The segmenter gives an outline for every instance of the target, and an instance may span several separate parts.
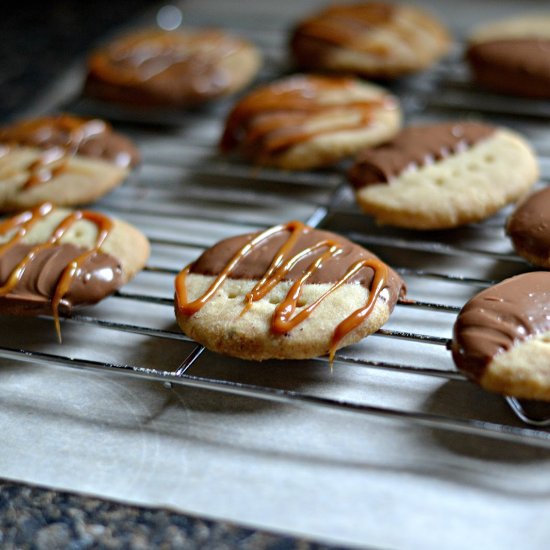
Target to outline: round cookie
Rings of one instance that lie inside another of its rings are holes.
[[[69,315],[74,307],[96,303],[129,281],[145,264],[149,255],[149,243],[145,236],[131,225],[96,212],[64,209],[56,207],[50,203],[45,203],[37,207],[0,221],[0,313],[20,315],[54,314],[57,320],[58,315]]]
[[[358,204],[367,213],[374,216],[378,223],[414,229],[444,229],[479,221],[495,213],[505,205],[515,201],[525,194],[538,178],[538,164],[529,144],[517,134],[509,130],[474,122],[459,122],[405,128],[392,142],[361,152],[349,173],[349,179],[355,188]]]
[[[550,272],[532,272],[513,277],[483,291],[470,300],[459,313],[455,324],[452,345],[453,358],[458,369],[469,378],[488,390],[520,398],[550,401]]]
[[[362,148],[384,142],[396,134],[400,127],[401,115],[397,99],[381,88],[349,77],[329,77],[314,75],[295,75],[256,89],[237,103],[229,115],[220,144],[221,150],[226,153],[236,151],[256,164],[294,170],[307,169],[329,165],[347,156],[352,155]]]
[[[516,252],[532,264],[550,269],[550,188],[545,188],[528,197],[519,205],[508,220],[506,229]]]
[[[293,31],[290,43],[291,52],[299,67],[310,70],[333,71],[351,73],[370,78],[393,78],[425,69],[447,53],[451,44],[447,29],[431,15],[416,7],[378,2],[359,2],[331,6],[300,22]]]
[[[488,24],[476,29],[469,41],[466,53],[466,58],[476,81],[482,86],[496,92],[536,98],[550,98],[550,14],[540,14],[511,19]]]
[[[122,182],[139,160],[139,153],[130,140],[114,131],[108,123],[98,119],[84,119],[66,115],[57,115],[25,120],[0,129],[0,211],[8,211],[34,207],[46,201],[52,201],[59,205],[72,206],[92,202],[105,194]]]
[[[184,107],[198,104],[233,93],[248,84],[256,74],[261,64],[261,56],[257,48],[247,41],[217,29],[164,31],[156,29],[138,31],[118,38],[93,53],[88,60],[88,73],[84,89],[85,94],[101,100],[132,106],[149,107]]]
[[[193,263],[185,268],[176,279],[176,314],[179,325],[185,333],[211,350],[244,359],[304,359],[329,353],[332,359],[337,349],[356,342],[379,329],[387,320],[398,299],[404,292],[404,283],[396,273],[369,251],[335,234],[315,229],[295,221],[270,228],[260,233],[247,234],[223,240],[206,251]]]

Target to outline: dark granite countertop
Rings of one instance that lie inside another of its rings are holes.
[[[147,549],[154,548],[167,549],[214,548],[218,550],[237,548],[252,550],[268,549],[273,550],[322,550],[330,547],[243,528],[226,523],[209,521],[174,512],[123,505],[103,500],[13,483],[0,480],[0,547],[4,550],[26,549],[45,550],[64,549],[73,550],[96,549]]]
[[[0,548],[7,550],[23,548],[43,549],[134,548],[251,548],[292,549],[327,548],[317,544],[255,531],[224,523],[209,521],[174,512],[137,507],[0,480]],[[0,120],[7,121],[33,102],[34,98],[43,91],[76,59],[83,54],[103,35],[154,3],[143,0],[96,0],[84,3],[79,0],[60,0],[39,4],[4,1],[0,29]]]

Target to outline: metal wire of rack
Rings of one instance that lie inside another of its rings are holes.
[[[453,319],[467,297],[509,275],[530,269],[515,255],[501,232],[506,211],[485,223],[454,231],[435,233],[414,233],[375,226],[356,209],[341,172],[290,173],[249,167],[234,160],[220,159],[214,148],[229,102],[184,115],[184,126],[160,119],[161,127],[127,120],[124,114],[117,113],[121,128],[135,139],[143,152],[143,168],[131,182],[100,202],[97,208],[120,216],[141,227],[150,239],[153,252],[150,263],[134,282],[106,301],[140,305],[140,321],[113,314],[110,308],[90,308],[64,321],[64,327],[75,325],[77,343],[88,326],[114,332],[134,334],[169,342],[186,343],[184,360],[169,367],[92,360],[79,355],[73,357],[32,347],[18,347],[0,338],[0,357],[15,361],[82,370],[106,371],[146,380],[185,387],[190,391],[201,389],[297,406],[320,407],[356,414],[373,415],[429,427],[550,449],[550,418],[532,416],[518,400],[510,399],[511,408],[526,426],[506,420],[498,422],[325,397],[302,391],[294,391],[205,375],[198,364],[206,349],[192,342],[175,327],[157,326],[157,308],[164,319],[173,319],[172,279],[181,267],[221,237],[266,227],[295,216],[311,225],[339,231],[388,260],[409,282],[411,301],[399,302],[391,322],[368,341],[387,340],[391,350],[406,342],[421,361],[407,361],[398,356],[390,361],[370,351],[370,343],[341,350],[336,357],[334,371],[355,365],[377,373],[382,371],[456,382],[456,392],[467,380],[454,370],[447,348]],[[513,101],[475,92],[468,86],[459,57],[431,74],[396,91],[403,96],[408,121],[467,116],[474,112],[484,115],[504,114],[510,124],[521,127],[533,141],[542,161],[544,185],[550,164],[550,134],[538,131],[537,120],[550,116],[546,105]],[[259,32],[258,27],[245,29],[263,48],[270,63],[261,78],[275,77],[281,72],[280,54],[281,31]],[[39,108],[85,112],[91,107],[64,89]],[[418,330],[417,315],[424,315],[433,325],[433,330]],[[309,362],[326,370],[328,358],[320,357]],[[37,319],[43,328],[51,324],[51,317]],[[441,360],[433,361],[431,349]]]

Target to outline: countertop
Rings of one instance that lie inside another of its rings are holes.
[[[0,547],[4,550],[30,548],[38,550],[61,549],[77,550],[98,548],[117,549],[151,549],[210,548],[223,549],[230,548],[284,550],[319,550],[330,547],[243,528],[226,523],[210,521],[164,510],[155,510],[124,505],[99,499],[43,489],[0,480]]]

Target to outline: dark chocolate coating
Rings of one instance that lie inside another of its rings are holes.
[[[139,161],[139,153],[130,140],[120,134],[114,132],[109,124],[99,119],[88,120],[67,115],[59,115],[33,119],[22,121],[6,127],[0,128],[0,143],[10,146],[25,146],[45,149],[60,148],[70,155],[77,154],[110,162],[125,168],[136,165]]]
[[[404,129],[389,143],[365,150],[359,154],[355,163],[349,172],[348,177],[353,186],[358,189],[371,184],[386,183],[411,167],[421,167],[444,159],[452,155],[465,151],[480,141],[489,137],[494,133],[495,127],[475,122],[461,122],[412,127]]]
[[[466,56],[476,80],[480,85],[496,92],[536,98],[550,98],[550,39],[536,38],[514,38],[479,42],[470,45],[466,52]]]
[[[550,256],[550,188],[546,188],[533,194],[520,204],[509,219],[507,225],[507,232],[513,243],[515,250],[522,256],[527,255],[530,259],[534,256],[540,258],[542,262],[548,263]]]
[[[288,255],[293,257],[298,253],[325,240],[337,243],[342,249],[342,253],[328,260],[308,278],[307,284],[337,283],[354,263],[366,259],[379,259],[369,251],[334,233],[309,228],[307,232],[302,233]],[[239,261],[229,275],[230,279],[243,279],[260,280],[268,269],[278,250],[289,238],[289,230],[275,234],[256,247]],[[218,275],[240,249],[254,238],[257,234],[248,234],[229,238],[221,241],[203,253],[192,266],[191,273],[207,275]],[[306,255],[284,276],[282,280],[293,281],[299,279],[311,264],[329,248],[323,247]],[[389,305],[392,309],[398,298],[405,289],[404,281],[390,268],[387,284],[390,292]],[[375,271],[369,267],[360,271],[349,281],[370,288]]]
[[[87,249],[66,243],[41,250],[34,259],[28,263],[23,275],[15,287],[6,295],[0,297],[0,310],[1,314],[31,315],[52,314],[52,300],[60,277],[67,266]],[[74,307],[92,304],[111,294],[123,284],[121,265],[117,259],[107,253],[95,253],[85,260],[72,282],[68,292],[63,297],[60,303],[60,312],[67,316]],[[17,244],[0,254],[0,286],[5,284],[11,273],[32,249],[35,245]]]
[[[531,272],[510,278],[481,292],[470,300],[462,309],[457,318],[454,328],[452,347],[453,358],[458,369],[471,379],[480,381],[488,365],[497,354],[510,350],[514,345],[536,335],[550,330],[550,272]]]

